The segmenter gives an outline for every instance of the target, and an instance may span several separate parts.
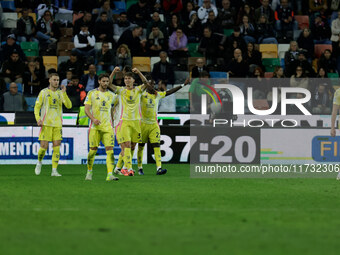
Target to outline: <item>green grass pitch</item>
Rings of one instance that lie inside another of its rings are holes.
[[[339,254],[340,232],[340,183],[333,179],[198,179],[190,178],[189,165],[165,165],[169,173],[163,176],[155,176],[155,165],[145,165],[146,176],[123,177],[117,182],[105,183],[105,165],[95,165],[93,182],[84,182],[86,166],[72,165],[60,165],[59,170],[64,176],[57,178],[50,177],[50,166],[44,165],[40,176],[34,176],[34,165],[0,165],[0,254],[99,254],[242,254]]]

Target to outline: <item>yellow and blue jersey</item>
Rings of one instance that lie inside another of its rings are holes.
[[[157,118],[159,101],[166,96],[166,92],[157,92],[157,94],[151,94],[146,91],[142,93],[141,102],[141,104],[142,122],[149,124],[157,123],[158,122]]]

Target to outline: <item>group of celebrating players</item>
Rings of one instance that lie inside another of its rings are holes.
[[[133,68],[130,73],[123,70],[125,87],[116,86],[112,84],[114,78],[117,73],[121,71],[119,67],[115,67],[111,74],[102,74],[98,76],[99,87],[88,92],[85,102],[85,112],[90,120],[90,124],[88,133],[89,147],[90,148],[87,160],[87,172],[85,180],[92,180],[94,159],[100,142],[104,144],[106,151],[107,181],[118,180],[119,178],[113,174],[113,170],[116,175],[133,176],[135,172],[132,167],[132,158],[137,142],[138,144],[137,158],[139,175],[144,175],[142,164],[144,145],[150,142],[153,149],[157,170],[157,175],[161,175],[166,174],[167,170],[162,168],[161,162],[160,139],[160,129],[157,118],[158,106],[159,100],[174,93],[189,83],[189,78],[183,84],[166,91],[157,91],[155,88],[155,83],[152,78],[148,79],[136,68]],[[49,87],[42,90],[37,98],[34,110],[35,116],[37,123],[41,128],[39,134],[40,146],[38,153],[38,161],[35,168],[35,174],[39,175],[41,171],[43,158],[48,147],[48,142],[53,142],[52,167],[52,171],[51,176],[62,176],[57,170],[60,156],[60,146],[62,138],[62,105],[64,104],[66,108],[70,109],[72,104],[66,93],[66,87],[62,85],[59,90],[59,75],[55,73],[50,75],[49,82]],[[115,170],[114,167],[114,155],[113,151],[115,140],[115,135],[121,148],[121,152]],[[139,76],[143,83],[141,86],[135,86],[135,75]]]

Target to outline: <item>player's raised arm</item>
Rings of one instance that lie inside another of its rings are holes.
[[[40,92],[37,99],[35,103],[34,110],[35,118],[37,122],[38,127],[39,126],[42,126],[43,122],[41,119],[40,112],[43,102],[44,98],[44,93],[45,92],[41,91]]]
[[[63,96],[63,103],[67,109],[71,109],[72,107],[72,103],[68,96],[66,92],[66,87],[65,85],[61,85],[61,88],[60,86]]]
[[[190,78],[187,78],[184,83],[184,84],[181,85],[173,88],[167,91],[166,90],[166,95],[164,96],[168,96],[176,92],[185,86],[190,83]]]
[[[109,79],[110,83],[108,86],[108,89],[114,92],[116,91],[117,87],[116,85],[113,85],[113,80],[115,76],[119,71],[120,73],[120,69],[119,67],[115,67],[111,74],[110,75]]]
[[[335,124],[337,116],[337,115],[339,111],[340,106],[336,104],[333,104],[332,114],[331,119],[331,131],[330,133],[332,137],[335,137],[336,135]]]
[[[151,85],[149,83],[145,76],[143,75],[139,69],[135,68],[134,69],[133,67],[132,72],[138,75],[142,81],[143,82],[143,86],[142,84],[141,87],[142,91],[146,90],[146,88],[150,87],[148,88],[153,89]]]

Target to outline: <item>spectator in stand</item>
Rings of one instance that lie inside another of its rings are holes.
[[[227,67],[227,71],[230,77],[238,78],[242,78],[246,77],[249,69],[249,67],[245,61],[243,59],[242,55],[242,51],[239,49],[235,49],[234,52],[234,58],[228,63]]]
[[[80,84],[84,87],[85,91],[87,92],[91,90],[99,87],[98,78],[97,74],[96,73],[96,69],[95,65],[91,64],[88,69],[89,73],[82,76],[80,80]]]
[[[166,16],[167,17],[169,17],[173,15],[174,14],[180,15],[180,13],[183,8],[182,0],[163,0],[163,9]]]
[[[328,84],[321,84],[323,83],[319,84],[312,95],[312,113],[315,114],[330,114],[331,112],[331,108],[332,100],[331,96],[333,96],[327,91]]]
[[[18,111],[22,111],[26,110],[27,106],[24,96],[20,93],[18,91],[18,87],[16,83],[12,82],[9,87],[9,91],[4,93],[1,98],[2,98],[1,103],[2,109],[0,110],[14,112]]]
[[[295,41],[291,41],[290,43],[290,47],[287,52],[286,52],[284,57],[285,67],[285,74],[287,77],[291,77],[295,72],[298,58],[298,52],[299,54],[298,47],[298,43]]]
[[[170,63],[167,60],[167,53],[164,51],[163,51],[159,54],[160,60],[160,61],[154,64],[152,71],[152,76],[156,83],[157,83],[161,80],[165,82],[167,84],[174,84],[174,70]]]
[[[86,57],[92,56],[94,60],[96,52],[94,48],[96,41],[95,37],[88,31],[88,26],[84,23],[81,28],[81,29],[80,33],[75,36],[74,39],[74,46],[75,46],[74,50],[77,54],[81,56]]]
[[[311,14],[310,16],[311,20],[311,24],[313,22],[313,18],[317,16],[317,15],[324,16],[325,16],[326,12],[328,9],[327,0],[309,0],[309,9]]]
[[[156,24],[153,25],[152,32],[148,35],[147,48],[148,52],[150,56],[159,56],[159,54],[161,51],[165,51],[167,48],[167,41],[164,37],[163,33],[162,32]]]
[[[254,71],[252,76],[254,77],[249,85],[250,86],[253,88],[253,99],[266,99],[267,97],[268,92],[267,81],[268,80],[264,79],[264,74],[261,68],[262,67],[256,67]]]
[[[302,67],[297,65],[295,74],[291,76],[290,81],[290,85],[291,87],[295,87],[309,89],[309,80],[304,71]]]
[[[261,67],[261,70],[263,68],[262,64],[261,53],[257,50],[255,48],[253,43],[248,43],[247,46],[247,50],[243,56],[244,60],[249,67],[249,72],[253,74],[253,70],[257,67]]]
[[[62,9],[64,8],[59,8],[55,5],[54,4],[55,1],[54,0],[52,5],[52,0],[43,0],[38,2],[42,2],[42,3],[38,5],[37,9],[38,19],[41,19],[46,11],[50,11],[50,12],[52,16],[58,13],[65,13],[72,14],[73,12],[72,10]]]
[[[193,2],[189,1],[186,4],[185,8],[182,9],[181,18],[182,16],[182,21],[184,25],[189,25],[191,21],[190,17],[190,13],[193,11],[195,11],[195,8]]]
[[[162,33],[165,39],[168,39],[167,27],[165,23],[160,20],[160,17],[158,12],[154,12],[152,16],[152,19],[149,23],[148,21],[147,30],[147,35],[150,35],[151,31],[152,33],[152,28],[156,25]]]
[[[332,46],[333,52],[337,52],[339,47],[339,43],[340,27],[340,11],[338,11],[338,18],[334,19],[331,24],[331,34],[332,32],[331,38],[330,38],[332,42]],[[340,1],[339,2],[340,4]]]
[[[22,13],[22,17],[17,21],[17,25],[18,41],[20,42],[24,42],[29,41],[40,42],[33,36],[35,36],[36,30],[36,26],[32,17],[28,15],[29,13],[27,9],[23,9],[21,13]]]
[[[86,95],[86,93],[83,85],[79,84],[79,79],[77,76],[73,76],[71,81],[67,87],[66,88],[67,95],[68,95],[72,103],[72,110],[77,110],[83,103],[85,99]]]
[[[221,22],[221,25],[223,29],[232,29],[235,25],[235,20],[237,11],[236,11],[234,7],[231,7],[230,0],[222,0],[222,8],[218,10],[218,17]]]
[[[101,19],[102,13],[106,13],[107,17],[107,21],[110,21],[108,22],[113,23],[113,12],[110,5],[110,0],[105,0],[102,2],[102,6],[98,9],[93,10],[93,13],[98,14],[98,17],[96,21],[99,21]]]
[[[144,53],[146,43],[146,39],[141,40],[140,37],[143,33],[143,28],[138,26],[134,27],[132,31],[130,30],[126,30],[119,39],[117,45],[126,44],[131,51],[131,55],[134,56],[142,56]]]
[[[101,49],[97,52],[96,56],[97,64],[97,69],[98,71],[102,71],[111,72],[114,68],[114,61],[115,59],[113,51],[110,49],[109,44],[110,43],[103,41]]]
[[[256,42],[255,35],[256,34],[254,25],[251,23],[249,23],[249,17],[245,15],[246,16],[243,16],[242,24],[240,26],[240,32],[241,36],[243,36],[245,43],[248,44],[249,42],[254,43]]]
[[[220,26],[220,22],[216,17],[213,11],[209,11],[209,15],[206,23],[203,24],[204,27],[209,26],[211,29],[213,33],[222,34],[223,34],[223,30],[221,24]]]
[[[74,24],[73,30],[73,34],[74,36],[80,33],[81,29],[81,26],[85,24],[88,26],[88,29],[92,35],[94,32],[94,21],[92,19],[92,14],[89,12],[85,12],[83,17],[76,20]]]
[[[307,51],[307,57],[310,62],[314,56],[314,42],[310,29],[306,28],[304,28],[297,40],[298,46],[299,44],[300,49],[303,49]]]
[[[180,58],[187,57],[188,55],[188,50],[187,45],[188,41],[186,36],[183,32],[182,28],[178,27],[180,28],[177,28],[176,32],[173,32],[169,39],[169,49],[172,54],[174,58]]]
[[[133,23],[134,23],[143,28],[145,28],[147,27],[147,23],[151,20],[150,15],[150,10],[147,4],[147,0],[140,0],[135,4],[131,5],[127,12],[128,19]]]
[[[197,65],[193,67],[191,71],[192,73],[191,77],[193,78],[197,78],[201,76],[199,75],[204,71],[209,72],[209,71],[202,58],[198,58],[195,63]]]
[[[333,58],[331,50],[327,49],[326,49],[321,56],[318,61],[318,69],[323,68],[326,72],[327,73],[335,73],[337,72],[336,63],[335,59]]]
[[[241,34],[240,29],[240,27],[236,26],[235,25],[233,33],[228,37],[226,39],[223,45],[223,50],[222,48],[220,49],[224,51],[224,56],[228,56],[228,49],[230,49],[234,48],[232,52],[231,58],[232,58],[234,54],[234,50],[235,42],[236,42],[237,47],[241,49],[242,52],[245,52],[247,47],[247,46],[243,37]]]
[[[293,36],[293,30],[297,30],[298,29],[298,25],[297,21],[294,20],[294,13],[293,11],[289,6],[288,0],[280,0],[280,4],[275,12],[276,28],[276,30],[279,32],[279,36],[282,38],[287,37],[292,38]]]
[[[42,88],[42,82],[45,78],[45,70],[41,70],[40,68],[37,68],[37,62],[33,61],[29,61],[26,67],[26,69],[23,77],[24,93],[25,95],[30,96],[38,96],[39,93]]]
[[[2,72],[4,79],[5,82],[8,83],[14,82],[17,83],[23,83],[23,76],[25,69],[25,65],[23,61],[19,58],[19,54],[15,51],[13,51],[9,59],[4,62],[2,68]]]
[[[282,67],[280,66],[276,66],[273,73],[273,77],[271,78],[285,78],[284,71]]]
[[[116,58],[116,65],[120,67],[121,70],[123,70],[123,67],[128,66],[132,66],[132,59],[129,47],[125,44],[121,44],[117,49]]]
[[[199,42],[202,36],[202,29],[203,31],[202,25],[199,19],[198,20],[197,12],[195,11],[191,11],[190,16],[189,14],[190,22],[186,27],[185,32],[188,38],[188,42],[195,43]]]
[[[327,21],[322,19],[323,18],[319,15],[318,14],[315,18],[314,23],[310,26],[312,26],[312,32],[314,39],[314,43],[317,44],[332,44],[332,41],[330,40],[331,34],[331,30],[329,26]]]
[[[255,19],[259,24],[261,16],[265,15],[265,16],[267,19],[267,23],[273,25],[275,19],[274,15],[274,11],[270,8],[269,4],[269,0],[262,0],[261,3],[262,4],[261,7],[257,8],[255,11]]]
[[[278,42],[276,38],[274,37],[276,36],[274,31],[275,31],[272,25],[273,24],[268,23],[266,15],[260,15],[259,21],[257,26],[258,42],[260,44],[277,44]],[[269,1],[267,0],[262,0],[265,1]]]
[[[125,12],[121,12],[123,13],[120,13],[119,17],[116,21],[113,27],[114,35],[114,40],[117,42],[123,33],[124,32],[129,29],[133,29],[131,28],[135,26],[127,19],[127,13]]]
[[[308,61],[306,57],[306,51],[304,50],[299,50],[298,58],[296,64],[297,66],[301,66],[303,68],[304,72],[307,77],[315,77],[316,75],[315,71],[312,66]]]
[[[198,52],[202,53],[205,56],[207,65],[215,65],[217,62],[217,58],[222,57],[220,54],[220,48],[219,50],[220,42],[220,38],[212,33],[211,29],[209,27],[205,27],[203,31],[203,36],[199,44],[198,48]]]
[[[211,4],[211,0],[203,0],[203,5],[198,9],[197,14],[198,12],[198,17],[201,21],[202,25],[204,22],[205,24],[207,20],[209,15],[209,11],[213,11],[216,18],[218,15],[218,11],[215,5]]]
[[[239,10],[237,17],[236,22],[237,25],[241,24],[243,19],[243,16],[248,16],[249,22],[249,23],[256,24],[256,22],[254,18],[255,14],[253,7],[248,3],[245,3],[243,7]],[[223,5],[223,0],[222,3]]]
[[[38,7],[39,1],[37,0],[14,0],[14,4],[16,8],[16,12],[18,13],[22,11],[23,9],[27,9],[29,13],[35,12],[33,11]]]
[[[96,42],[104,42],[102,41],[114,42],[113,37],[113,25],[112,21],[108,20],[108,16],[106,12],[104,10],[100,15],[100,19],[96,21],[95,26],[95,33],[94,33],[96,40]]]
[[[73,75],[74,75],[72,71],[72,69],[68,69],[70,70],[67,70],[66,74],[66,78],[61,81],[61,85],[67,86],[72,80]]]
[[[320,67],[318,70],[317,76],[316,77],[320,79],[327,79],[328,77],[327,73],[323,67]]]
[[[53,21],[51,12],[49,10],[45,11],[43,17],[37,21],[37,31],[36,36],[40,43],[47,44],[51,43],[55,43],[57,42],[59,37],[60,37],[60,32],[59,27],[57,23]]]
[[[78,76],[78,77],[82,75],[84,70],[82,61],[78,60],[78,56],[77,53],[73,52],[72,52],[70,56],[70,59],[65,62],[63,62],[60,64],[58,69],[60,77],[63,79],[66,77],[66,71],[70,69],[72,70],[74,75]]]
[[[19,44],[16,43],[16,38],[14,34],[9,34],[7,37],[6,43],[3,45],[2,46],[2,50],[0,55],[2,55],[2,59],[0,59],[0,62],[2,62],[9,59],[11,54],[15,51],[16,52],[18,53],[21,60],[26,61],[26,57],[24,53]]]
[[[171,17],[171,20],[169,25],[168,26],[168,34],[171,35],[172,35],[174,31],[176,31],[177,28],[181,26],[181,24],[179,16],[177,14],[173,14]]]

